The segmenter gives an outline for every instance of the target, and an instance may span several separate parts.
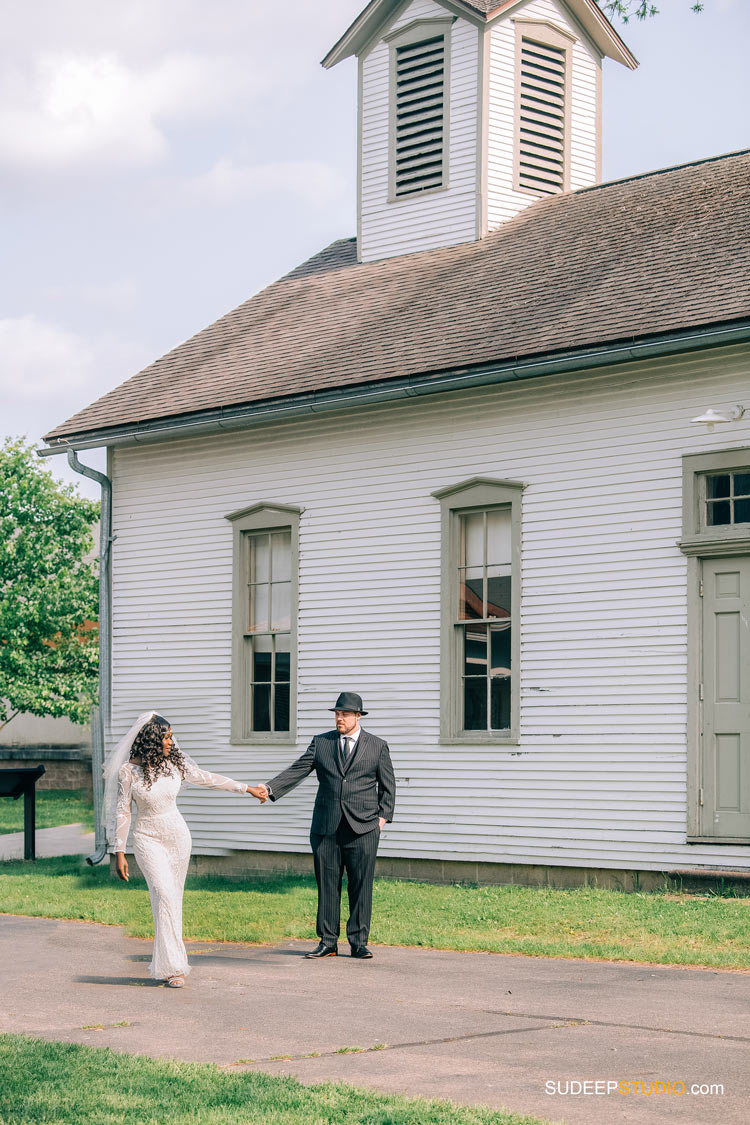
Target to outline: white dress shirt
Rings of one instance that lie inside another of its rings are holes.
[[[351,755],[356,747],[359,736],[361,732],[361,728],[358,727],[356,730],[346,735],[342,734],[339,735],[339,749],[341,749],[343,745],[343,739],[345,738],[351,740],[347,757]]]

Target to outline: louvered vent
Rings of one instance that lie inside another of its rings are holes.
[[[545,193],[556,193],[564,190],[565,174],[565,124],[566,54],[564,50],[523,37],[521,43],[519,118],[519,183],[522,188]]]
[[[445,69],[445,40],[443,34],[419,42],[396,48],[395,61],[396,102],[395,147],[395,194],[399,196],[441,186],[443,182]]]

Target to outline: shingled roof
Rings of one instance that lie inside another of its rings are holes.
[[[401,378],[647,338],[686,329],[750,319],[750,152],[746,151],[543,199],[477,242],[359,265],[354,239],[338,241],[46,435],[49,441],[180,415]]]
[[[503,0],[460,0],[465,6],[473,9],[482,14],[487,14],[503,6]]]

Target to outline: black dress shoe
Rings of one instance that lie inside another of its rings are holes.
[[[304,955],[307,959],[333,956],[337,956],[337,947],[331,947],[327,946],[321,941],[314,950]]]
[[[365,946],[351,947],[351,957],[358,959],[367,959],[373,957],[373,955],[366,945]]]

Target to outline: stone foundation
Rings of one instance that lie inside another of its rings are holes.
[[[91,760],[91,751],[89,747],[51,749],[35,747],[0,748],[0,769],[21,768],[33,768],[40,764],[44,765],[46,771],[36,784],[36,791],[69,789],[84,790],[91,796],[93,790]]]
[[[586,886],[626,892],[681,891],[725,891],[731,888],[741,895],[750,895],[750,871],[703,872],[699,870],[686,872],[619,870],[549,866],[383,857],[377,860],[376,877],[441,884],[472,883],[483,885],[517,885],[567,889]],[[188,874],[200,876],[220,876],[239,880],[274,875],[313,875],[313,863],[311,854],[262,851],[238,851],[226,856],[192,855]],[[138,879],[140,875],[134,857],[127,855],[130,873]],[[111,871],[115,875],[114,856],[111,856]]]

